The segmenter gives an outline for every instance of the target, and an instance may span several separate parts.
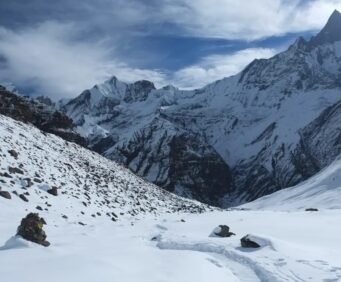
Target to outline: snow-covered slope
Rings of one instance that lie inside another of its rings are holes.
[[[284,189],[258,199],[252,202],[246,204],[240,207],[246,208],[255,209],[284,210],[290,210],[311,208],[326,209],[341,209],[341,155],[333,163],[311,178],[296,186]]]
[[[182,211],[193,212],[203,212],[207,207],[198,203],[178,197],[137,177],[128,170],[107,159],[76,144],[68,142],[54,135],[45,133],[34,127],[14,120],[8,117],[0,115],[0,193],[5,191],[10,193],[12,199],[0,198],[1,207],[7,207],[22,213],[25,210],[41,212],[45,216],[63,217],[68,220],[75,222],[79,221],[86,224],[89,219],[97,217],[104,217],[108,220],[118,220],[122,217],[142,217],[146,214],[156,215],[161,213]],[[57,188],[57,196],[48,193],[53,187]]]
[[[152,83],[144,81],[129,84],[121,82],[114,77],[104,83],[84,92],[76,98],[66,103],[61,103],[61,108],[78,124],[78,132],[88,138],[92,147],[102,154],[124,164],[137,174],[171,191],[214,204],[226,206],[246,202],[286,187],[294,185],[313,175],[332,161],[336,151],[340,152],[340,146],[315,147],[308,152],[304,146],[309,140],[301,133],[314,123],[322,112],[336,103],[341,99],[340,77],[341,73],[341,40],[339,33],[341,26],[341,14],[335,11],[322,31],[308,42],[301,37],[286,51],[266,60],[255,60],[238,75],[220,80],[198,90],[184,91],[168,86],[161,89],[155,89]],[[320,154],[319,164],[301,168],[302,156],[308,157]],[[174,140],[181,140],[182,153],[174,160]],[[313,129],[316,142],[323,143],[323,134],[318,127]],[[194,169],[186,168],[183,176],[183,166],[178,166],[179,163],[195,164]],[[336,131],[338,124],[329,123],[329,130]],[[336,139],[329,144],[338,144]],[[211,182],[219,177],[220,181]]]

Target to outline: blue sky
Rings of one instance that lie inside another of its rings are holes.
[[[113,75],[127,82],[143,79],[151,80],[159,87],[170,83],[181,88],[197,88],[218,79],[238,73],[255,58],[267,58],[287,48],[299,36],[310,37],[323,27],[332,11],[341,8],[341,0],[195,0],[82,0],[61,0],[57,1],[43,0],[0,0],[0,82],[11,82],[26,94],[48,95],[54,98],[71,97],[78,95],[81,91],[103,81]]]

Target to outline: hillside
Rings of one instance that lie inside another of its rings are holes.
[[[0,151],[1,155],[0,168],[0,194],[9,196],[11,200],[0,196],[0,201],[4,214],[16,214],[17,221],[29,211],[36,211],[47,217],[60,218],[64,220],[78,223],[87,224],[89,220],[100,217],[104,217],[109,221],[116,221],[128,217],[136,217],[140,218],[147,214],[155,215],[168,212],[203,212],[207,207],[192,201],[180,198],[140,179],[124,168],[109,160],[74,143],[70,143],[54,135],[45,133],[34,127],[4,116],[0,114]]]

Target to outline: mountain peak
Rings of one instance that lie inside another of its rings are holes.
[[[314,37],[310,40],[310,45],[313,47],[320,45],[322,45],[328,43],[333,43],[337,41],[341,41],[341,14],[338,10],[334,10],[334,11],[328,20],[327,23],[323,29]]]

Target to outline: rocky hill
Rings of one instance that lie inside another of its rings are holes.
[[[74,143],[68,142],[52,134],[48,134],[31,125],[28,125],[0,114],[0,204],[11,208],[22,215],[26,211],[35,211],[50,218],[59,218],[82,224],[95,217],[103,217],[110,221],[116,221],[122,218],[140,218],[147,214],[152,216],[162,213],[175,213],[179,212],[198,213],[212,209],[194,201],[183,199],[137,177],[127,169],[109,160]]]

